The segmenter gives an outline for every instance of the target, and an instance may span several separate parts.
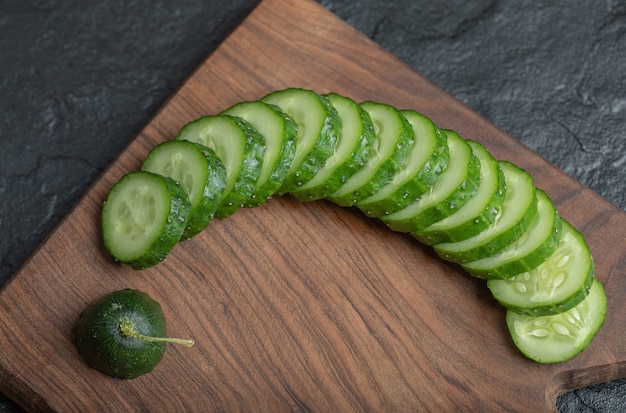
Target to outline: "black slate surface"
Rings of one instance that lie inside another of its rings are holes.
[[[220,43],[255,6],[256,0],[185,1],[145,0],[0,0],[0,285],[4,284],[36,249],[94,181],[136,135],[193,69]],[[626,16],[626,0],[448,0],[435,2],[426,0],[319,0],[321,4],[490,120],[620,208],[626,209]],[[560,412],[621,412],[626,404],[626,379],[569,392],[557,401]],[[16,412],[20,409],[0,394],[0,412]]]

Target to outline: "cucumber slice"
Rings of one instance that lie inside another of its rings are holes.
[[[111,254],[117,261],[127,264],[137,270],[147,268],[156,264],[163,260],[180,239],[186,227],[191,208],[187,195],[179,184],[170,178],[144,171],[136,171],[125,174],[111,189],[102,209],[102,227],[104,244]]]
[[[368,113],[351,99],[332,93],[325,96],[337,111],[342,125],[341,131],[335,152],[327,160],[325,164],[312,179],[303,185],[292,190],[291,194],[302,202],[312,201],[324,198],[336,191],[340,187],[365,164],[375,139],[374,127]]]
[[[262,98],[262,101],[279,107],[297,123],[298,129],[295,155],[284,182],[278,192],[282,195],[304,184],[313,178],[335,150],[341,128],[340,120],[337,112],[326,98],[310,90],[295,88],[291,88],[274,92]]]
[[[556,250],[540,265],[532,270],[521,273],[505,280],[490,280],[487,284],[494,297],[508,309],[523,314],[537,316],[557,314],[571,309],[583,300],[588,294],[594,278],[595,269],[590,251],[582,234],[566,221],[561,219],[562,225],[561,240]]]
[[[475,261],[463,264],[464,269],[473,276],[485,279],[506,279],[523,272],[535,268],[547,259],[555,250],[559,242],[561,234],[561,221],[551,200],[544,191],[536,189],[537,211],[531,223],[523,235],[514,242],[491,256]]]
[[[457,133],[445,130],[450,157],[448,166],[436,181],[431,190],[403,209],[390,215],[381,216],[380,219],[394,231],[419,233],[424,229],[437,222],[453,214],[475,195],[479,186],[480,176],[480,162],[473,153],[471,148]]]
[[[536,317],[517,313],[509,310],[506,315],[506,322],[515,345],[526,357],[539,363],[556,363],[570,359],[587,348],[604,322],[607,308],[607,299],[603,286],[598,280],[594,279],[588,296],[580,303],[568,311],[553,315]]]
[[[429,118],[412,110],[401,111],[413,129],[415,142],[408,154],[402,169],[395,174],[390,182],[373,195],[359,202],[356,206],[370,217],[378,217],[399,211],[414,201],[420,196],[430,190],[438,178],[448,165],[449,155],[446,134],[439,130]]]
[[[361,200],[371,196],[385,186],[402,167],[409,152],[414,143],[413,129],[404,116],[394,107],[384,104],[369,101],[360,104],[363,109],[367,111],[373,123],[375,131],[375,141],[369,158],[364,166],[358,171],[343,185],[336,191],[326,198],[341,206],[353,206]]]
[[[179,133],[176,140],[185,140],[201,144],[215,151],[226,169],[226,183],[221,201],[215,213],[215,217],[223,219],[231,215],[243,206],[255,206],[255,191],[262,167],[265,148],[264,138],[249,124],[245,120],[227,115],[212,115],[202,117],[185,125]]]
[[[158,174],[172,178],[180,184],[188,196],[191,207],[191,214],[182,237],[191,238],[207,227],[213,217],[221,199],[226,179],[226,170],[213,150],[198,144],[182,140],[161,143],[153,148],[142,164],[142,170]]]
[[[296,152],[296,139],[298,126],[296,122],[292,119],[277,106],[258,101],[250,101],[238,103],[221,113],[227,115],[239,117],[251,124],[265,139],[266,146],[263,163],[255,189],[255,195],[249,206],[260,205],[276,193],[283,184]]]
[[[498,161],[500,167],[504,174],[507,187],[505,198],[500,211],[491,225],[477,235],[458,242],[434,244],[434,248],[437,254],[446,260],[459,263],[465,263],[481,259],[492,255],[508,245],[514,242],[523,235],[533,219],[537,209],[535,186],[531,176],[524,170],[507,161]]]
[[[506,191],[506,187],[504,175],[498,164],[497,160],[491,155],[483,145],[474,141],[466,140],[480,162],[480,183],[476,193],[468,202],[451,215],[431,225],[419,233],[410,234],[421,242],[430,245],[445,242],[454,242],[463,240],[476,235],[493,223],[503,203]]]

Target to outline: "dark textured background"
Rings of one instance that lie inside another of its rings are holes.
[[[2,286],[54,229],[92,183],[117,156],[189,74],[251,11],[257,0],[156,0],[0,0],[0,281]],[[626,138],[626,0],[447,0],[443,1],[419,0],[320,0],[321,4],[469,106],[622,209],[626,209]],[[557,403],[561,412],[621,412],[626,404],[626,379],[566,393]],[[0,413],[20,410],[0,395]]]

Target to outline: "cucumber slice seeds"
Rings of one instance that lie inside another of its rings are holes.
[[[441,129],[423,114],[372,101],[358,103],[337,93],[319,94],[311,90],[292,88],[271,93],[257,101],[240,102],[217,115],[206,115],[183,126],[175,141],[158,144],[148,155],[140,171],[126,173],[112,188],[102,208],[103,242],[115,260],[139,270],[155,265],[166,257],[179,240],[193,237],[205,228],[213,217],[224,219],[242,207],[256,207],[275,195],[291,194],[303,202],[324,198],[341,206],[355,206],[368,216],[379,218],[394,231],[406,232],[421,242],[432,246],[440,258],[457,263],[472,276],[484,279],[494,298],[507,309],[506,321],[513,343],[525,357],[540,363],[563,362],[587,348],[606,317],[607,299],[603,286],[595,276],[594,262],[583,235],[559,215],[548,194],[536,187],[530,174],[510,162],[497,160],[477,141],[463,139],[456,131]]]
[[[164,259],[180,239],[186,227],[191,211],[191,206],[187,195],[179,184],[171,178],[145,171],[128,172],[113,186],[103,206],[102,217],[103,240],[106,247],[116,260],[129,265],[135,269],[143,269],[155,265]]]

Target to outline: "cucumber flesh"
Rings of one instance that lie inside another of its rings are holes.
[[[129,172],[113,186],[104,204],[102,212],[102,227],[104,244],[111,254],[117,261],[127,264],[135,269],[142,269],[155,265],[164,259],[180,239],[186,227],[191,211],[191,207],[187,195],[179,184],[171,178],[145,171]]]
[[[561,219],[562,225],[561,240],[556,250],[541,265],[531,270],[523,272],[505,280],[490,280],[487,284],[494,297],[508,309],[520,313],[534,316],[551,315],[566,311],[575,306],[587,296],[593,282],[595,269],[590,251],[582,234],[566,221]]]
[[[541,190],[536,190],[537,202],[537,211],[531,223],[522,236],[512,243],[493,255],[473,262],[463,264],[463,268],[470,274],[477,277],[487,279],[505,279],[537,267],[549,257],[556,248],[559,242],[561,234],[561,221],[552,202],[546,193]]]
[[[445,242],[454,242],[463,240],[476,235],[494,222],[495,218],[500,210],[506,193],[506,185],[504,175],[497,161],[482,144],[474,141],[466,140],[481,164],[479,186],[475,195],[464,205],[451,215],[433,224],[419,232],[413,232],[412,235],[421,242],[430,245]]]
[[[215,151],[226,169],[226,183],[222,199],[215,213],[215,217],[223,219],[231,215],[243,206],[255,206],[255,191],[262,167],[265,148],[264,138],[249,124],[245,120],[227,115],[213,115],[202,117],[184,126],[177,137],[176,140],[187,140],[195,143],[199,143]]]
[[[367,111],[373,123],[375,134],[375,139],[370,156],[364,166],[358,171],[343,185],[335,192],[326,198],[341,206],[354,206],[361,200],[373,195],[391,180],[396,172],[402,167],[409,151],[414,143],[413,129],[404,116],[395,108],[385,104],[368,101],[360,104],[363,109]]]
[[[506,321],[513,341],[520,351],[528,358],[540,363],[555,363],[567,360],[578,354],[588,347],[596,333],[604,323],[607,307],[607,298],[603,286],[598,280],[594,279],[588,296],[576,306],[565,312],[557,314],[537,317],[523,314],[508,310],[506,314]]]
[[[381,216],[380,219],[394,231],[418,233],[433,224],[453,214],[475,195],[479,185],[480,175],[480,161],[475,156],[470,146],[457,134],[451,131],[446,131],[447,141],[450,157],[448,166],[436,181],[431,190],[403,209],[390,215]]]
[[[213,217],[221,199],[226,179],[226,171],[214,151],[202,145],[182,140],[163,142],[153,148],[142,164],[142,170],[158,174],[172,178],[181,185],[188,197],[191,207],[191,214],[182,237],[191,238],[207,227]]]
[[[434,244],[434,248],[437,254],[446,260],[459,263],[469,262],[488,257],[496,253],[522,236],[530,224],[537,210],[537,206],[534,183],[531,176],[525,171],[511,163],[506,161],[499,161],[499,165],[504,174],[507,188],[502,207],[492,224],[475,236],[458,242]]]
[[[299,187],[293,189],[290,193],[302,202],[306,202],[321,199],[326,197],[338,189],[365,164],[375,139],[374,128],[368,113],[351,99],[332,93],[325,96],[336,109],[342,125],[337,146],[334,153],[328,158],[325,164],[310,181]]]
[[[409,110],[404,110],[400,113],[405,117],[413,129],[415,142],[407,156],[403,167],[394,175],[392,180],[373,195],[357,203],[357,207],[371,217],[378,217],[382,215],[388,215],[404,208],[430,189],[448,165],[449,155],[446,134],[439,130],[429,118],[417,112]]]
[[[105,245],[116,260],[140,269],[159,263],[182,237],[192,236],[206,226],[212,217],[225,218],[241,207],[256,207],[273,195],[290,193],[303,202],[322,198],[343,206],[356,206],[369,217],[377,217],[394,230],[408,233],[433,247],[438,256],[458,264],[470,274],[485,279],[496,300],[507,308],[507,326],[516,345],[529,358],[544,363],[561,361],[574,356],[587,346],[606,317],[606,298],[602,285],[595,278],[593,260],[582,235],[560,217],[546,193],[536,188],[530,175],[510,162],[495,160],[481,144],[461,138],[456,132],[439,128],[430,119],[412,110],[399,110],[390,105],[369,101],[359,104],[338,94],[320,95],[310,90],[294,88],[271,93],[258,101],[242,102],[215,116],[205,116],[185,125],[174,142],[157,145],[143,163],[141,171],[129,173],[112,187],[102,212],[102,231]]]
[[[221,114],[239,117],[245,120],[265,138],[265,149],[262,167],[255,188],[255,194],[246,206],[257,206],[264,202],[276,193],[283,184],[296,152],[296,141],[298,124],[277,106],[258,101],[240,102],[221,113]]]
[[[341,128],[340,120],[337,112],[326,97],[320,95],[313,91],[299,88],[291,88],[274,92],[262,98],[262,101],[279,107],[297,123],[298,127],[296,142],[296,152],[286,176],[285,180],[277,193],[282,194],[287,193],[311,180],[316,174],[335,150]]]

